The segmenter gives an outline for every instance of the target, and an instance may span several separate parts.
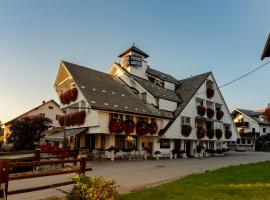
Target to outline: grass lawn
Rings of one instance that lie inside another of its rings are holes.
[[[270,200],[270,162],[264,162],[253,164],[229,167],[201,174],[188,176],[182,179],[155,187],[151,188],[142,189],[132,193],[121,195],[120,199],[123,200],[241,200]]]

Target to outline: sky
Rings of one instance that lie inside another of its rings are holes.
[[[223,1],[209,0],[169,1],[155,0],[138,0],[134,1],[120,0],[115,1],[103,0],[90,1],[82,0],[43,0],[0,0],[0,121],[5,122],[39,105],[44,100],[55,99],[58,103],[59,101],[53,86],[61,59],[105,72],[108,71],[114,61],[118,62],[118,55],[134,43],[150,56],[147,60],[150,67],[174,75],[178,80],[211,70],[220,86],[240,76],[270,60],[269,58],[261,62],[260,57],[270,29],[270,0],[264,0],[229,0]],[[238,108],[255,109],[265,107],[270,101],[269,87],[270,83],[270,64],[235,83],[220,89],[230,109]]]

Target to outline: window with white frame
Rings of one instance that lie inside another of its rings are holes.
[[[184,125],[190,125],[190,117],[188,117],[182,116],[181,119],[181,124]]]

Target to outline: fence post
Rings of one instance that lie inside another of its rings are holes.
[[[0,197],[0,198],[4,198],[4,200],[7,196],[8,188],[9,175],[10,161],[9,159],[0,159],[0,182],[1,190],[5,191],[4,192],[4,194],[1,193],[2,197]]]
[[[85,157],[81,157],[79,163],[80,161],[80,174],[85,174],[86,164],[86,158]]]

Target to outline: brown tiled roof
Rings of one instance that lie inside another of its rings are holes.
[[[176,102],[180,102],[182,101],[180,97],[178,96],[176,92],[168,89],[166,89],[155,84],[145,79],[134,76],[134,79],[143,87],[150,93],[155,97],[156,97],[172,101]]]
[[[125,55],[130,52],[134,52],[142,55],[146,58],[150,56],[135,46],[133,44],[133,46],[126,50],[117,57],[121,57]]]
[[[153,76],[157,77],[162,80],[165,81],[172,83],[178,86],[179,85],[180,85],[179,81],[172,76],[170,75],[148,67],[146,71],[148,74]]]
[[[261,120],[259,120],[259,115],[263,114],[262,113],[262,112],[253,111],[253,110],[240,109],[236,109],[237,111],[245,115],[253,120],[259,124],[266,125],[270,125],[270,123],[265,122]]]
[[[101,72],[88,68],[64,61],[62,61],[65,66],[82,92],[84,96],[93,109],[97,109],[125,113],[136,114],[140,115],[157,117],[168,118],[173,118],[173,113],[171,112],[160,110],[156,108],[152,105],[146,104],[126,86],[117,78],[108,74]]]
[[[174,113],[174,120],[170,123],[168,123],[166,127],[164,129],[160,130],[159,135],[161,135],[165,134],[165,133],[173,123],[173,122],[179,115],[189,102],[191,99],[202,85],[210,74],[212,73],[210,72],[206,72],[208,73],[205,73],[188,78],[178,81],[182,84],[181,85],[176,91],[177,94],[182,97],[182,101],[179,105]]]
[[[268,41],[266,41],[264,49],[262,54],[261,59],[262,60],[267,57],[270,57],[270,32],[267,40]]]

